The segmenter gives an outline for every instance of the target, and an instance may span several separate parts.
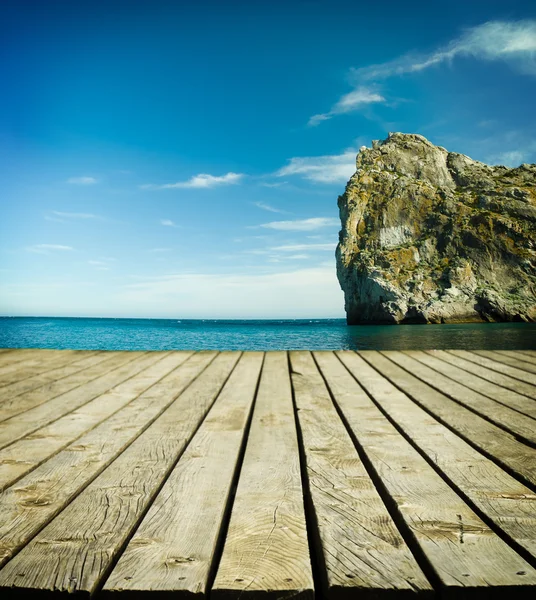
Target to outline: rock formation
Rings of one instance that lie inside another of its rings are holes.
[[[434,145],[420,135],[391,133],[386,140],[372,143],[372,149],[362,148],[357,156],[357,171],[348,182],[345,192],[338,200],[342,228],[337,249],[337,274],[344,293],[348,324],[371,323],[440,323],[494,321],[536,321],[536,165],[524,164],[517,168],[493,167]]]

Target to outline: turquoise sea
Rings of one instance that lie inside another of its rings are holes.
[[[23,348],[130,350],[214,349],[221,350],[338,349],[443,349],[447,348],[468,349],[536,349],[536,324],[514,323],[484,324],[371,326],[347,326],[343,319],[257,320],[197,320],[17,317],[16,317],[0,317],[0,347]]]

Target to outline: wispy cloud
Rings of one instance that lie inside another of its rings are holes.
[[[106,271],[110,270],[110,265],[109,261],[105,260],[87,260],[88,264],[94,267],[98,270]]]
[[[517,167],[526,162],[530,162],[531,158],[535,153],[529,149],[524,149],[520,150],[514,150],[501,152],[497,154],[492,155],[487,158],[487,162],[494,165],[501,165],[509,167]]]
[[[99,181],[96,178],[87,176],[81,176],[83,177],[78,177],[68,178],[67,183],[71,184],[84,185],[88,185],[95,184]]]
[[[433,66],[452,61],[456,57],[471,57],[483,60],[503,60],[525,73],[536,74],[536,20],[521,20],[516,22],[496,21],[490,21],[466,30],[463,34],[446,45],[429,54],[419,55],[407,54],[388,62],[351,70],[359,81],[381,80],[398,75],[420,72]]]
[[[356,169],[356,157],[357,151],[353,149],[348,149],[341,154],[307,157],[297,157],[291,158],[288,164],[277,171],[276,176],[281,177],[285,176],[297,175],[314,182],[321,183],[346,183],[350,176],[354,174]]]
[[[503,61],[522,73],[536,75],[536,20],[490,21],[466,30],[457,38],[429,53],[407,53],[388,62],[350,69],[350,78],[354,85],[354,89],[341,97],[329,112],[315,115],[311,117],[308,124],[313,127],[335,116],[357,110],[367,105],[375,103],[388,103],[378,89],[378,82],[394,77],[422,72],[432,67],[447,63],[452,63],[456,58],[469,57],[479,60],[494,61]]]
[[[326,113],[316,114],[309,119],[308,126],[317,126],[322,122],[330,119],[334,116],[355,111],[366,105],[376,103],[383,103],[386,101],[384,97],[376,91],[367,87],[361,86],[342,96],[336,104]]]
[[[189,180],[185,181],[167,184],[145,184],[139,187],[143,189],[159,190],[160,189],[193,188],[210,188],[223,185],[237,184],[243,179],[244,174],[230,172],[221,176],[215,176],[208,174],[199,174],[190,178]]]
[[[263,202],[258,201],[260,202],[254,202],[254,205],[261,209],[266,211],[275,213],[288,214],[287,211],[273,207],[273,206]]]
[[[333,243],[315,244],[294,244],[275,246],[270,249],[274,251],[291,252],[316,251],[327,251],[334,250],[337,245],[334,241]]]
[[[153,248],[148,250],[148,252],[153,253],[163,253],[171,251],[171,248],[161,247],[156,247],[158,248]]]
[[[67,212],[55,211],[50,211],[50,214],[54,215],[62,219],[80,219],[84,220],[91,219],[102,219],[101,216],[90,213]]]
[[[162,219],[161,218],[160,223],[162,226],[175,227],[175,228],[178,227],[172,220],[168,219]]]
[[[37,244],[35,245],[26,247],[27,251],[36,253],[45,254],[49,253],[53,251],[72,251],[75,249],[70,246],[55,244]]]
[[[263,224],[260,227],[271,229],[286,231],[310,231],[326,227],[339,226],[341,222],[336,218],[332,218],[316,217],[318,218],[313,218],[297,220],[283,221],[276,221]]]

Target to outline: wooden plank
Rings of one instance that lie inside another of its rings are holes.
[[[27,378],[67,364],[80,356],[81,351],[67,350],[55,351],[57,350],[37,350],[21,361],[17,361],[5,366],[0,367],[0,386],[4,386]]]
[[[532,400],[522,395],[494,384],[470,373],[426,352],[420,351],[404,351],[405,354],[428,366],[432,369],[446,376],[454,381],[495,401],[533,418],[536,418],[535,404]]]
[[[220,354],[215,369],[199,378],[118,457],[0,571],[0,588],[9,588],[13,591],[36,589],[46,591],[92,594],[109,570],[122,547],[138,524],[187,444],[210,408],[240,356],[240,352]]]
[[[152,360],[147,367],[135,376],[89,402],[80,408],[8,446],[0,451],[0,492],[66,446],[125,406],[185,361],[193,353],[189,352],[181,352],[165,353],[153,352],[148,356]]]
[[[486,381],[529,397],[536,400],[536,387],[495,371],[490,368],[481,366],[476,363],[460,357],[451,352],[436,350],[429,350],[427,352],[455,366],[481,378]],[[532,407],[536,407],[533,402]]]
[[[536,514],[534,510],[536,495],[527,487],[512,477],[419,407],[355,353],[337,353],[347,367],[385,413],[430,462],[442,473],[442,478],[430,475],[428,470],[410,466],[418,453],[409,451],[410,443],[403,444],[383,417],[378,424],[378,411],[356,412],[355,417],[351,417],[352,403],[361,406],[364,400],[356,388],[351,388],[343,410],[364,449],[370,444],[370,459],[384,481],[391,476],[401,479],[395,485],[407,485],[407,491],[410,495],[407,506],[399,506],[400,510],[408,512],[408,518],[423,520],[427,525],[422,533],[437,526],[441,531],[433,531],[431,541],[445,534],[442,544],[450,539],[455,546],[462,541],[459,536],[463,531],[466,544],[456,550],[481,552],[481,560],[493,560],[482,567],[485,573],[506,552],[489,530],[476,520],[474,513],[468,513],[464,504],[457,508],[460,499],[453,495],[447,485],[438,483],[443,478],[459,493],[470,500],[515,546],[536,558]],[[499,564],[496,576],[488,581],[500,583],[502,568]],[[425,498],[427,514],[416,509]],[[381,433],[385,426],[393,434],[384,439]],[[510,573],[515,583],[515,568]],[[399,502],[406,503],[402,494]],[[421,479],[422,469],[427,477]],[[469,578],[464,585],[471,585]],[[415,527],[420,527],[417,520]]]
[[[536,365],[529,363],[518,358],[514,358],[508,355],[498,351],[474,350],[473,354],[490,360],[496,363],[500,363],[502,367],[496,369],[515,378],[517,378],[535,385],[536,383]],[[522,374],[522,377],[518,376],[518,372]],[[525,379],[528,374],[529,379]],[[508,370],[504,370],[506,366]]]
[[[514,351],[498,351],[493,351],[493,355],[500,358],[500,360],[508,364],[512,365],[524,370],[532,373],[536,373],[536,361],[530,362],[527,356],[518,353]],[[496,360],[499,360],[497,357]]]
[[[402,352],[396,351],[384,351],[382,354],[417,378],[464,406],[498,426],[507,430],[518,437],[521,441],[536,445],[536,427],[533,419],[476,392],[452,380]],[[438,399],[434,404],[432,400],[432,404],[441,410],[443,405],[455,420],[457,415],[466,415],[463,410],[453,411],[450,402]],[[467,414],[469,421],[475,424],[479,422]],[[463,422],[464,416],[460,425],[465,429]],[[367,361],[369,356],[373,357],[375,355],[366,355]],[[431,396],[428,392],[424,396]],[[435,415],[440,417],[440,412]]]
[[[50,371],[4,386],[0,388],[0,405],[8,400],[12,400],[16,397],[24,393],[54,382],[104,361],[119,353],[113,352],[96,352],[87,354],[84,358],[78,358],[67,366],[63,367],[59,367]]]
[[[536,386],[536,376],[526,372],[521,369],[504,364],[499,361],[493,359],[493,354],[485,351],[481,351],[477,353],[470,352],[463,350],[448,350],[449,353],[495,372],[506,375],[510,378]],[[536,389],[531,390],[536,393]]]
[[[350,437],[333,404],[323,380],[309,352],[290,352],[291,370],[299,428],[301,432],[307,477],[316,534],[317,555],[322,566],[322,583],[326,597],[335,599],[357,597],[376,598],[388,593],[427,594],[431,587],[398,530],[360,458]],[[332,353],[327,353],[337,362]]]
[[[256,597],[260,595],[264,598],[314,598],[314,586],[309,552],[301,483],[299,452],[287,356],[283,351],[267,355],[236,496],[222,556],[211,594],[213,599],[232,599]]]
[[[6,366],[39,356],[44,352],[38,349],[28,348],[30,349],[7,349],[5,354],[0,356],[0,368]]]
[[[0,422],[27,411],[70,391],[94,380],[128,361],[129,356],[125,353],[115,352],[108,355],[87,358],[94,363],[88,366],[79,368],[68,366],[50,372],[60,372],[65,373],[69,369],[74,370],[74,374],[21,394],[3,400],[0,404]],[[18,382],[1,389],[7,389],[25,382]]]
[[[147,353],[134,353],[126,352],[112,359],[113,365],[108,364],[104,374],[92,380],[31,409],[0,422],[0,449],[6,446],[69,413],[138,373],[151,359]]]
[[[385,377],[441,422],[452,429],[463,438],[504,467],[517,474],[529,487],[536,484],[536,449],[519,442],[510,434],[456,403],[421,381],[410,373],[417,375],[418,367],[414,367],[415,361],[401,353],[393,352],[381,353],[370,351],[359,353],[363,358]],[[524,416],[512,411],[514,415],[521,418]],[[532,421],[527,416],[526,421]],[[533,428],[531,436],[535,433]]]
[[[54,517],[144,431],[202,374],[209,377],[217,377],[220,370],[227,368],[227,357],[214,360],[215,352],[196,354],[124,408],[44,463],[0,494],[0,566],[6,562]]]
[[[522,355],[524,355],[531,359],[536,359],[536,351],[534,350],[519,350],[515,352],[517,352]]]
[[[246,427],[254,399],[264,353],[248,353],[243,355],[212,408],[167,480],[107,581],[103,589],[104,593],[121,591],[123,595],[135,595],[140,592],[155,593],[169,592],[179,597],[193,595],[206,596],[209,577],[213,568],[214,556],[235,474],[240,451],[244,442]]]

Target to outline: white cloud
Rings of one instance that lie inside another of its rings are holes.
[[[81,185],[89,185],[97,183],[98,180],[96,178],[87,176],[83,176],[81,177],[77,177],[69,178],[66,183]]]
[[[293,244],[277,246],[271,248],[271,250],[276,251],[291,252],[314,251],[326,251],[335,250],[337,243],[333,242],[334,243],[314,244]]]
[[[149,252],[152,253],[162,253],[171,251],[171,248],[158,247],[156,248],[149,249]]]
[[[45,254],[51,251],[73,251],[74,249],[73,247],[64,245],[54,244],[35,244],[37,245],[30,246],[26,248],[27,251],[37,253]]]
[[[281,209],[279,209],[270,205],[266,203],[262,202],[258,201],[260,202],[254,202],[254,205],[264,210],[269,212],[286,214],[288,212]]]
[[[329,112],[315,115],[309,119],[309,126],[316,126],[334,116],[356,110],[368,104],[377,103],[385,103],[386,99],[376,90],[377,82],[391,77],[421,72],[431,67],[450,62],[459,57],[470,57],[481,60],[506,62],[519,71],[528,74],[536,75],[536,20],[521,20],[512,22],[500,21],[490,21],[466,30],[462,35],[447,44],[428,54],[406,54],[388,62],[351,69],[351,77],[355,83],[355,88],[341,97]]]
[[[318,114],[311,117],[308,123],[309,126],[317,126],[322,122],[331,119],[333,116],[355,111],[366,105],[376,103],[384,103],[385,99],[382,95],[372,89],[361,86],[342,96],[336,104],[331,109],[328,113]]]
[[[408,54],[385,63],[352,70],[353,74],[359,81],[384,79],[397,75],[419,72],[435,65],[451,61],[456,57],[467,56],[483,60],[504,60],[523,72],[536,74],[536,20],[521,20],[516,22],[490,21],[466,30],[461,36],[430,54],[419,56]]]
[[[245,175],[242,174],[230,172],[221,176],[215,176],[208,174],[199,174],[186,181],[160,185],[154,184],[147,184],[140,186],[143,189],[150,189],[154,190],[161,189],[192,188],[210,188],[222,185],[236,184],[240,182]]]
[[[288,165],[280,169],[275,174],[280,177],[294,175],[298,175],[306,179],[319,183],[346,183],[356,170],[356,158],[357,150],[349,149],[338,155],[330,155],[311,157],[297,157],[291,158]]]
[[[529,153],[527,151],[519,150],[512,151],[503,152],[493,156],[489,157],[488,162],[495,165],[501,165],[509,167],[517,167],[523,163],[528,161],[529,157]]]
[[[279,221],[271,222],[260,225],[260,227],[271,229],[286,231],[310,231],[325,227],[336,226],[340,225],[339,219],[335,218],[325,218],[319,217],[317,218],[312,218],[299,220],[285,221]]]
[[[51,211],[52,214],[58,217],[68,219],[100,219],[103,218],[95,214],[87,213],[75,213],[69,212]]]
[[[178,227],[172,220],[168,219],[162,219],[161,218],[160,223],[163,226],[174,227]]]

